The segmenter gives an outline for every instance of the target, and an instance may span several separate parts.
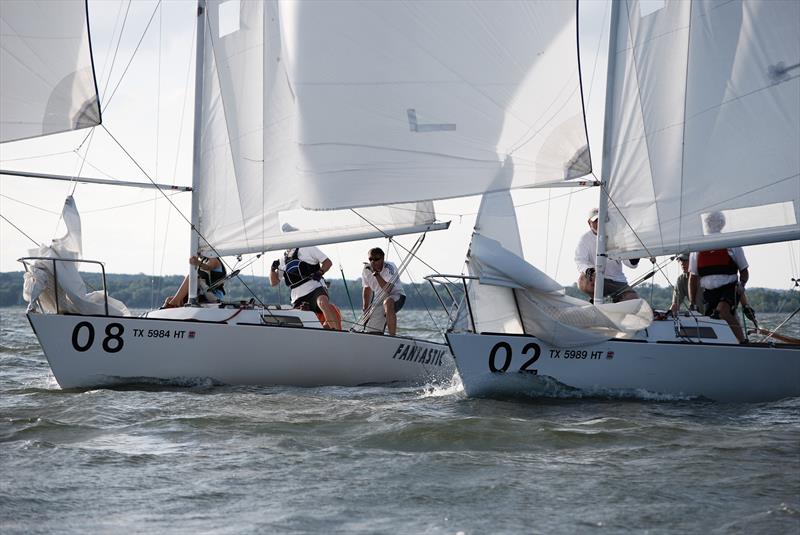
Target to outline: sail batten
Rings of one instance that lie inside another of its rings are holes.
[[[655,7],[635,0],[624,0],[615,12],[615,46],[609,72],[604,155],[608,162],[604,175],[610,202],[607,228],[609,256],[619,258],[656,255],[800,239],[800,77],[791,77],[785,68],[800,61],[800,3],[790,1],[760,2],[752,0],[717,2],[711,0],[667,1]],[[706,221],[712,214],[723,222],[710,232]]]

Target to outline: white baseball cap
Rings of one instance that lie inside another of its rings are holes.
[[[589,212],[588,217],[588,221],[591,222],[595,221],[599,219],[599,212],[598,208],[592,208]]]

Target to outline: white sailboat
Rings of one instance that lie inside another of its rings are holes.
[[[606,258],[635,258],[798,239],[800,234],[800,5],[796,2],[716,1],[678,1],[646,2],[623,0],[613,3],[606,104],[597,273],[603,274]],[[448,337],[466,393],[471,396],[658,395],[700,397],[722,401],[764,401],[800,396],[800,346],[771,341],[740,345],[725,322],[689,313],[671,320],[653,322],[639,301],[594,306],[572,302],[552,280],[522,260],[513,206],[501,195],[485,197],[468,256],[471,276],[470,303]],[[722,212],[728,222],[721,233],[709,233],[702,224],[710,212]],[[602,303],[602,287],[595,288],[595,303]]]
[[[153,311],[135,318],[103,291],[88,292],[78,270],[89,261],[82,258],[80,221],[73,198],[67,198],[63,215],[69,233],[25,258],[28,317],[57,380],[64,389],[147,382],[183,383],[200,379],[227,384],[342,385],[449,380],[455,369],[447,345],[418,339],[323,329],[314,312],[248,304],[206,305]],[[284,27],[294,24],[280,15],[277,2],[210,2],[198,1],[191,255],[223,256],[444,229],[448,224],[436,222],[432,203],[425,202],[329,212],[321,218],[302,208],[301,160],[296,149],[302,118],[310,115],[299,105],[297,93],[304,85],[290,69]],[[2,97],[0,101],[1,143],[98,125],[101,119],[90,48],[87,6],[84,0],[4,2],[0,15],[2,26]],[[314,29],[298,22],[293,29],[303,34]],[[196,295],[197,279],[193,272],[189,295]],[[79,182],[112,182],[80,178]]]

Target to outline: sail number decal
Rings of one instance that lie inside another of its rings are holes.
[[[76,324],[73,330],[71,339],[73,348],[79,352],[84,352],[89,350],[95,342],[95,327],[89,322],[83,321]],[[124,329],[123,325],[119,323],[110,323],[105,328],[105,336],[102,340],[101,346],[106,353],[116,353],[122,350],[124,343],[122,336]]]
[[[488,361],[490,371],[494,373],[502,373],[508,370],[512,361],[512,347],[506,342],[499,342],[491,348]],[[538,370],[529,368],[539,359],[541,353],[541,349],[539,345],[535,343],[529,343],[523,347],[521,353],[526,356],[532,351],[532,355],[521,365],[518,371],[522,373],[538,374]]]

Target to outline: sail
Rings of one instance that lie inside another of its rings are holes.
[[[800,1],[633,1],[615,2],[610,49],[603,178],[609,195],[608,252],[613,257],[637,257],[795,239],[800,238],[800,29]],[[717,224],[707,224],[710,216]]]
[[[477,194],[582,176],[590,171],[579,76],[576,31],[576,3],[563,1],[455,2],[313,2],[267,2],[263,7],[250,2],[213,2],[209,7],[211,40],[206,53],[213,56],[217,90],[204,97],[209,115],[204,124],[207,175],[227,183],[204,195],[220,202],[219,192],[236,183],[240,189],[246,174],[257,178],[257,196],[237,191],[241,204],[252,203],[273,209],[275,200],[265,201],[267,191],[280,192],[307,209],[337,209],[405,203]]]
[[[84,128],[100,124],[101,118],[89,38],[88,14],[85,0],[3,0],[0,4],[0,143]]]
[[[467,258],[470,275],[479,278],[471,280],[468,288],[471,307],[467,311],[463,306],[455,323],[456,328],[464,329],[468,325],[466,316],[468,312],[477,332],[488,332],[532,335],[559,347],[570,347],[594,343],[614,337],[627,338],[648,327],[653,319],[652,310],[644,300],[637,299],[619,303],[594,305],[566,295],[561,285],[523,259],[517,220],[510,193],[484,194]]]
[[[515,211],[510,193],[507,191],[487,194],[482,198],[475,226],[475,231],[467,259],[468,274],[480,280],[469,280],[468,289],[472,318],[476,332],[492,332],[522,334],[523,329],[513,290],[516,285],[513,281],[509,281],[502,273],[492,269],[491,265],[484,265],[472,252],[472,248],[476,246],[481,236],[488,237],[505,249],[521,257],[523,253]],[[462,314],[468,311],[462,308]]]
[[[319,212],[304,210],[301,200],[306,190],[299,172],[298,129],[300,112],[291,79],[291,61],[287,54],[284,5],[277,2],[242,2],[234,1],[210,1],[207,10],[201,124],[200,180],[195,189],[199,201],[198,228],[205,241],[220,255],[279,249],[289,247],[347,241],[437,229],[446,226],[437,223],[432,203],[401,204],[396,206]],[[391,191],[402,191],[406,185],[394,182]]]

